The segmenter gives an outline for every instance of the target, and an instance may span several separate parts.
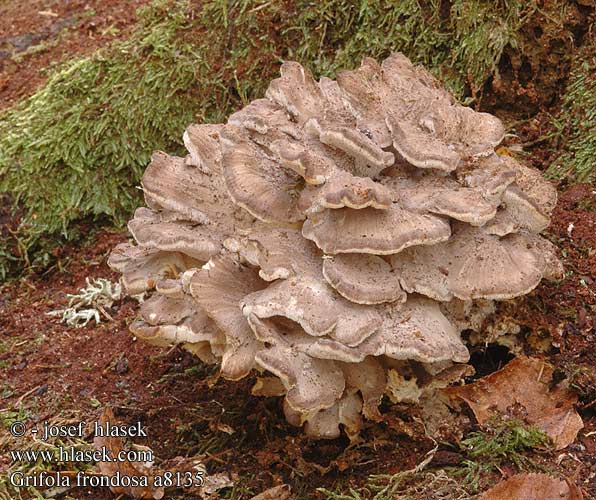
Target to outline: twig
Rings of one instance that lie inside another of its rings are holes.
[[[24,394],[19,397],[15,403],[14,407],[20,405],[24,398],[25,398],[33,393],[42,386],[40,385],[38,385]]]

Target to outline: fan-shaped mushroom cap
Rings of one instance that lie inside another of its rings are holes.
[[[147,204],[152,208],[158,209],[162,208],[179,213],[185,219],[201,224],[209,223],[209,218],[204,212],[197,196],[197,190],[200,178],[196,175],[197,171],[193,166],[185,165],[183,158],[173,157],[161,152],[155,152],[152,157],[152,161],[144,173],[141,183]]]
[[[403,209],[394,202],[387,210],[378,210],[371,208],[356,210],[345,208],[334,210],[327,209],[320,213],[314,214],[305,221],[302,231],[304,237],[313,241],[327,254],[346,253],[367,253],[379,255],[394,254],[412,245],[432,245],[448,239],[451,233],[449,222],[438,216],[412,213]]]
[[[428,132],[413,124],[388,116],[386,120],[387,125],[392,134],[394,146],[401,156],[411,164],[421,168],[431,168],[441,170],[447,172],[452,172],[457,168],[460,162],[460,155],[455,151],[439,139],[435,137]]]
[[[307,184],[314,185],[322,184],[339,170],[347,172],[356,177],[371,177],[371,170],[353,157],[340,150],[330,147],[311,137],[305,136],[299,141],[288,138],[272,141],[268,146],[280,159],[283,165],[299,174]]]
[[[170,346],[180,344],[194,344],[203,342],[207,342],[211,345],[225,345],[225,338],[222,333],[218,331],[213,322],[202,311],[198,311],[183,319],[179,324],[171,323],[150,324],[142,319],[135,320],[131,326],[131,332],[151,344],[159,346]]]
[[[155,152],[141,182],[147,205],[155,210],[161,210],[161,216],[164,222],[181,221],[189,221],[205,226],[205,233],[209,231],[209,236],[216,241],[223,239],[226,235],[231,234],[236,226],[244,226],[249,224],[253,221],[246,212],[236,207],[230,200],[227,194],[225,183],[218,171],[211,175],[205,174],[192,166],[185,165],[183,159],[171,156],[161,152]]]
[[[464,165],[466,166],[456,172],[459,181],[462,185],[479,189],[488,198],[495,198],[500,199],[503,193],[511,183],[515,181],[517,174],[516,170],[507,159],[509,157],[493,154],[476,159],[473,163]]]
[[[391,266],[384,260],[376,255],[358,254],[341,254],[325,257],[323,261],[323,274],[328,283],[335,288],[337,292],[352,302],[360,304],[379,304],[384,302],[405,301],[407,296],[401,288],[398,275],[392,272]]]
[[[211,332],[195,331],[191,325],[191,320],[187,319],[178,325],[147,325],[144,321],[137,319],[129,326],[130,330],[135,336],[152,345],[163,347],[169,347],[180,344],[187,350],[194,354],[203,362],[209,364],[213,364],[217,362],[223,347],[223,343],[218,343],[217,328]],[[226,340],[221,336],[223,341]]]
[[[447,216],[480,227],[495,216],[500,199],[496,197],[490,197],[484,194],[481,188],[470,188],[461,186],[457,181],[448,177],[431,174],[412,178],[390,178],[385,181],[386,188],[394,190],[394,201],[400,201],[402,206],[406,209],[422,213],[429,212],[434,214]]]
[[[497,236],[506,236],[506,235],[520,230],[520,223],[512,213],[501,206],[495,215],[496,216],[483,226],[483,230],[485,233]]]
[[[127,243],[119,244],[108,257],[108,266],[122,273],[122,282],[126,290],[131,296],[142,293],[153,288],[158,281],[169,278],[177,278],[180,273],[189,268],[201,265],[198,261],[177,252],[165,252],[154,249],[134,246]]]
[[[514,185],[507,188],[503,195],[503,201],[505,205],[505,212],[510,220],[513,221],[513,228],[516,230],[525,229],[537,233],[545,229],[550,223],[549,217],[541,212],[539,207],[520,189]]]
[[[305,126],[306,131],[313,137],[319,139],[321,143],[338,149],[346,153],[356,159],[357,163],[361,165],[360,170],[361,175],[371,177],[375,177],[384,169],[392,165],[395,160],[393,153],[387,152],[381,148],[369,138],[355,129],[345,126],[332,124],[328,124],[314,117],[309,119]]]
[[[320,148],[309,148],[300,142],[287,140],[278,140],[271,143],[271,148],[280,158],[284,166],[291,169],[300,175],[307,183],[315,185],[323,184],[337,168],[336,164],[331,157],[323,153]]]
[[[248,320],[260,341],[264,343],[264,348],[258,351],[255,358],[258,365],[279,377],[287,391],[286,400],[294,410],[306,415],[331,407],[341,396],[345,387],[345,383],[343,373],[338,364],[331,360],[315,359],[306,354],[295,349],[282,333],[278,332],[273,324],[266,320],[262,320],[253,314],[249,314]]]
[[[226,338],[218,330],[214,323],[196,303],[187,294],[181,298],[173,298],[157,293],[142,303],[140,312],[141,318],[134,321],[130,327],[132,333],[150,344],[164,347],[181,344],[187,349],[196,354],[205,362],[212,363],[216,361],[212,348],[220,355]]]
[[[519,189],[538,209],[543,215],[550,216],[557,203],[557,191],[553,185],[541,175],[540,171],[523,165],[508,156],[504,156],[503,158],[507,165],[516,172],[515,184]]]
[[[389,99],[387,87],[380,83],[381,75],[381,67],[373,58],[365,58],[357,71],[343,71],[339,73],[337,80],[352,111],[357,119],[357,125],[359,129],[368,131],[373,139],[380,147],[385,148],[392,144],[391,135],[385,121],[385,114],[387,110],[386,104]]]
[[[412,122],[424,133],[433,135],[464,155],[481,156],[492,151],[492,149],[502,141],[505,131],[503,124],[498,118],[487,113],[476,112],[470,108],[458,104],[450,93],[441,87],[441,83],[422,67],[413,65],[411,61],[401,53],[393,53],[381,63],[384,80],[406,106],[396,106],[401,120]]]
[[[299,203],[300,211],[307,213],[316,213],[328,208],[336,209],[345,207],[359,209],[370,207],[378,209],[385,209],[391,207],[392,197],[388,189],[381,184],[377,183],[366,177],[356,177],[345,171],[336,170],[322,186],[308,186],[302,191]]]
[[[282,107],[267,99],[258,99],[251,102],[239,111],[231,115],[228,119],[228,124],[244,128],[250,131],[263,135],[279,134],[281,136],[285,134],[298,140],[302,135],[296,124],[290,120],[286,111]],[[256,138],[253,134],[251,137]]]
[[[167,324],[177,324],[187,317],[191,316],[197,308],[196,304],[191,297],[185,295],[180,298],[172,298],[159,293],[155,293],[141,304],[140,313],[144,321],[150,325]]]
[[[180,252],[201,261],[206,262],[212,256],[220,252],[222,248],[218,233],[187,222],[166,220],[158,213],[150,209],[142,207],[136,210],[134,218],[128,222],[128,229],[140,246],[173,252]]]
[[[451,360],[457,362],[468,362],[469,354],[456,329],[443,314],[436,302],[422,297],[411,297],[403,304],[389,303],[380,310],[383,316],[383,325],[358,347],[361,352],[376,356],[385,355],[391,358],[401,360],[409,359],[427,363],[433,363],[445,360]]]
[[[376,358],[369,356],[359,363],[341,363],[340,365],[343,371],[347,388],[353,388],[359,390],[361,394],[363,402],[363,412],[366,418],[373,420],[381,420],[381,416],[378,408],[385,390],[387,379],[385,374],[385,370]]]
[[[183,140],[186,147],[189,152],[190,160],[185,163],[198,167],[205,174],[221,172],[221,149],[219,143],[219,135],[222,125],[200,124],[202,125],[194,124],[188,127],[183,135]]]
[[[241,310],[239,305],[242,299],[247,295],[263,288],[266,284],[258,276],[256,270],[242,266],[234,261],[229,255],[216,257],[192,277],[190,289],[193,296],[199,304],[213,320],[226,337],[226,349],[223,355],[221,373],[224,378],[235,380],[242,378],[250,372],[254,365],[255,355],[259,347],[259,343],[255,337]]]
[[[537,251],[538,255],[542,261],[543,269],[543,278],[550,280],[561,280],[564,276],[564,269],[562,264],[557,255],[556,246],[546,239],[534,234],[526,234],[526,237],[531,241],[530,245]]]
[[[196,333],[186,325],[167,324],[163,325],[148,325],[144,320],[136,319],[130,326],[130,331],[136,336],[152,345],[163,347],[169,347],[173,345],[177,345],[183,343],[195,343],[210,340],[201,332]]]
[[[502,194],[503,204],[495,218],[488,223],[485,228],[487,232],[501,236],[514,232],[525,230],[537,233],[548,227],[550,220],[550,215],[556,204],[557,196],[555,188],[546,180],[542,177],[539,171],[522,165],[509,156],[498,156],[501,167],[515,182],[508,185]]]
[[[455,170],[463,159],[470,156],[488,154],[502,139],[505,130],[498,119],[485,113],[478,113],[457,104],[449,93],[442,89],[436,80],[424,69],[416,67],[402,54],[393,54],[380,65],[367,57],[358,70],[341,72],[337,79],[346,96],[352,110],[359,120],[360,127],[369,131],[374,139],[383,147],[387,146],[389,132],[396,150],[410,163],[420,168],[433,168],[449,172]]]
[[[309,71],[302,67],[299,63],[293,62],[284,62],[280,69],[281,77],[272,81],[269,86],[266,92],[267,97],[287,110],[290,115],[296,119],[299,124],[303,124],[310,118],[320,113],[323,107],[323,96],[317,84]]]
[[[303,218],[296,208],[296,204],[298,196],[297,189],[300,177],[268,156],[254,143],[237,129],[227,125],[221,133],[223,152],[223,172],[229,195],[236,204],[246,210],[260,220],[274,222],[297,222]]]
[[[328,335],[332,338],[346,345],[355,346],[364,341],[380,324],[381,319],[378,313],[373,309],[349,302],[335,293],[324,280],[308,276],[298,276],[274,282],[265,289],[248,295],[242,299],[242,310],[245,316],[254,315],[259,318],[270,318],[276,316],[282,316],[298,323],[309,335],[316,336]]]
[[[341,431],[339,426],[343,425],[347,435],[352,440],[357,436],[362,427],[362,420],[361,416],[362,406],[362,401],[356,392],[348,392],[330,408],[306,416],[292,409],[288,402],[284,400],[284,413],[289,423],[296,426],[300,426],[306,421],[305,432],[308,436],[320,439],[334,439],[340,436]]]
[[[400,277],[402,286],[406,291],[420,293],[439,301],[451,300],[455,297],[465,300],[484,298],[497,300],[511,298],[528,293],[539,283],[545,268],[545,263],[530,236],[526,234],[512,234],[502,238],[486,234],[483,231],[460,225],[453,237],[448,242],[426,247],[412,248],[391,257],[392,265]]]
[[[311,242],[303,238],[299,230],[288,228],[277,228],[264,226],[256,226],[246,237],[245,249],[240,252],[251,264],[260,267],[259,276],[266,281],[273,281],[277,279],[285,279],[291,276],[306,274],[319,276],[322,262],[322,252]]]

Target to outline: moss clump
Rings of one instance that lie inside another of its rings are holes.
[[[276,76],[282,58],[303,61],[316,74],[333,76],[337,69],[356,67],[364,55],[381,58],[393,51],[402,51],[415,62],[425,64],[463,100],[472,101],[495,71],[505,48],[517,48],[519,32],[537,9],[537,0],[498,2],[483,0],[456,0],[452,2],[409,0],[394,2],[371,0],[348,2],[340,0],[270,2],[261,0],[208,0],[196,6],[186,0],[157,0],[141,11],[139,25],[131,37],[87,57],[61,65],[39,92],[0,116],[0,194],[8,192],[15,206],[21,208],[18,227],[0,232],[0,278],[19,265],[46,265],[55,246],[64,240],[78,237],[78,220],[103,218],[118,224],[130,214],[141,196],[135,187],[153,149],[177,152],[184,127],[191,122],[218,121],[243,103],[262,95],[269,81]]]
[[[473,492],[477,492],[481,486],[484,478],[506,463],[514,465],[521,471],[535,471],[541,468],[526,454],[530,451],[538,449],[547,450],[551,445],[551,440],[544,432],[517,419],[505,420],[494,419],[486,429],[472,433],[460,443],[460,450],[466,454],[466,458],[460,467],[451,471],[456,476],[463,476],[465,485]]]
[[[557,121],[559,131],[556,135],[555,147],[561,152],[547,170],[547,175],[556,179],[568,178],[570,182],[585,182],[592,183],[596,181],[596,39],[592,38],[575,56],[572,70],[567,88],[563,97],[561,111]]]
[[[543,469],[527,454],[533,451],[543,451],[550,448],[551,440],[544,432],[517,419],[506,420],[495,417],[484,430],[471,433],[456,446],[463,460],[458,466],[439,469],[432,467],[432,459],[437,448],[429,453],[426,460],[422,462],[415,468],[393,474],[371,475],[364,487],[359,489],[349,487],[340,491],[331,491],[324,488],[318,489],[326,498],[340,500],[362,500],[367,497],[376,500],[391,500],[396,498],[425,499],[434,494],[438,498],[450,498],[460,500],[469,500],[476,498],[479,490],[491,486],[492,479],[490,475],[506,464],[515,466],[519,471],[535,471]]]
[[[170,10],[157,4],[140,13],[140,27],[129,40],[85,58],[67,63],[52,75],[45,86],[30,98],[0,116],[0,192],[10,193],[14,203],[25,209],[19,229],[15,235],[4,234],[0,254],[0,272],[6,272],[10,252],[25,260],[32,250],[39,250],[44,237],[73,237],[72,222],[88,216],[107,216],[116,221],[128,214],[137,203],[138,193],[134,188],[154,148],[175,149],[180,140],[180,131],[193,117],[194,101],[189,99],[189,90],[194,86],[196,57],[192,45],[181,43],[176,35],[187,26],[187,19],[182,10]],[[48,256],[38,252],[38,261]]]

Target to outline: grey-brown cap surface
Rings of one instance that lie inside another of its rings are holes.
[[[405,210],[394,202],[387,210],[378,210],[370,207],[359,210],[344,208],[334,210],[328,209],[312,215],[305,221],[302,231],[304,237],[313,241],[327,254],[350,253],[367,253],[379,255],[385,255],[397,253],[410,246],[419,245],[432,245],[448,239],[451,233],[449,222],[443,218],[428,214],[419,214]]]
[[[266,281],[272,281],[300,275],[309,275],[320,276],[322,260],[322,252],[310,241],[303,238],[299,229],[282,228],[265,225],[255,225],[241,244],[244,248],[239,251],[251,264],[259,267],[259,276]]]
[[[327,208],[335,209],[344,208],[361,209],[370,207],[381,210],[389,208],[392,202],[391,192],[383,185],[374,181],[367,177],[356,177],[348,172],[341,170],[336,170],[322,186],[307,186],[302,191],[298,206],[301,212],[309,214],[319,212]]]
[[[221,150],[219,142],[219,135],[222,125],[200,124],[193,124],[188,127],[183,135],[183,139],[185,146],[189,152],[190,160],[185,163],[198,167],[204,174],[217,174],[221,172]]]
[[[263,288],[267,284],[260,279],[255,269],[246,267],[238,263],[229,255],[222,255],[214,258],[192,277],[190,288],[192,294],[198,303],[213,320],[226,337],[226,347],[222,358],[221,373],[223,377],[232,380],[237,380],[247,375],[254,366],[255,354],[259,348],[259,344],[240,308],[240,302],[247,295]]]
[[[326,256],[323,261],[323,274],[328,283],[340,294],[352,302],[360,304],[380,304],[385,302],[406,301],[406,295],[400,286],[399,275],[393,272],[391,266],[381,257],[368,254],[340,254],[333,256]]]
[[[308,334],[316,337],[326,335],[346,345],[356,346],[373,333],[380,324],[381,319],[377,311],[349,301],[337,294],[324,280],[309,276],[300,276],[274,282],[265,289],[246,296],[242,299],[242,310],[245,316],[254,315],[260,319],[282,316],[298,323]]]
[[[426,70],[414,66],[403,54],[392,54],[380,64],[367,57],[358,70],[341,72],[337,81],[346,94],[348,102],[361,124],[382,147],[386,147],[389,135],[397,152],[410,163],[421,168],[430,168],[451,172],[469,157],[480,156],[490,153],[493,147],[502,140],[504,129],[500,121],[494,116],[477,112],[457,104],[451,95],[440,87],[438,82]]]
[[[264,151],[240,130],[228,125],[221,133],[223,154],[223,171],[228,193],[234,203],[248,211],[251,215],[265,222],[296,222],[304,218],[296,208],[296,204],[299,195],[298,190],[300,177],[292,171],[284,167],[281,163],[266,155]]]
[[[280,327],[280,323],[275,324],[270,321],[261,319],[251,314],[248,319],[258,338],[265,346],[257,352],[255,358],[258,365],[279,377],[287,391],[286,400],[292,409],[303,414],[311,414],[330,407],[341,397],[345,387],[345,382],[342,370],[338,364],[331,360],[315,359],[295,349],[285,338],[285,334],[295,328],[291,323],[286,323]]]
[[[176,278],[185,270],[199,265],[199,262],[178,252],[166,252],[155,249],[135,246],[127,243],[119,244],[108,257],[108,266],[122,273],[122,282],[127,293],[131,295],[136,295],[152,289],[158,281],[170,278]]]
[[[452,239],[447,242],[432,246],[412,248],[391,257],[393,267],[400,276],[401,283],[406,291],[420,293],[439,301],[448,301],[455,297],[465,300],[478,299],[482,298],[496,300],[508,299],[528,293],[539,283],[544,273],[546,264],[541,256],[542,250],[534,243],[531,235],[521,233],[508,235],[501,238],[488,234],[484,230],[459,225]]]
[[[221,235],[209,228],[189,222],[168,220],[159,213],[144,207],[136,209],[134,218],[129,221],[128,228],[138,244],[145,247],[172,252],[180,252],[200,261],[205,262],[222,250]]]

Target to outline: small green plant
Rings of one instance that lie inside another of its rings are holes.
[[[18,421],[24,421],[31,417],[32,413],[28,410],[19,405],[19,409],[13,408],[7,408],[0,412],[0,426],[8,430],[12,424]]]
[[[544,432],[517,419],[509,420],[493,420],[486,429],[472,433],[459,444],[460,450],[467,456],[460,467],[451,470],[454,476],[463,478],[464,483],[474,492],[479,490],[483,477],[499,469],[503,464],[508,463],[515,465],[519,470],[535,470],[541,468],[524,453],[536,449],[543,450],[550,449],[551,440]]]

